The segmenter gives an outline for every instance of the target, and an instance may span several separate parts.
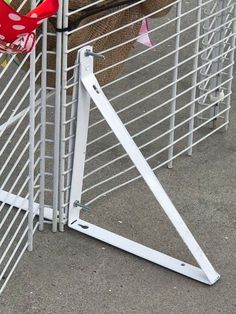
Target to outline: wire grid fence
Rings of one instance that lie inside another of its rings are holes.
[[[120,75],[102,85],[104,92],[154,171],[166,165],[171,168],[174,160],[184,154],[192,155],[193,148],[215,133],[226,128],[229,122],[230,96],[233,76],[235,24],[235,1],[201,0],[187,3],[179,0],[171,3],[167,7],[173,6],[169,14],[164,17],[150,20],[149,35],[152,40],[152,47],[146,47],[137,42],[141,35],[135,37],[101,51],[94,49],[96,53],[109,56],[109,53],[131,42],[135,46],[125,59],[99,68],[95,75],[105,75],[121,64],[124,68]],[[81,202],[95,206],[94,202],[140,178],[139,174],[95,106],[91,106],[90,119],[82,197]],[[60,210],[63,214],[68,212],[70,186],[73,163],[73,149],[75,133],[78,80],[74,77],[74,81],[71,73],[79,64],[71,65],[71,60],[75,60],[74,52],[86,45],[96,46],[96,42],[129,26],[140,22],[144,17],[131,21],[127,20],[126,24],[117,29],[104,33],[97,38],[77,44],[70,41],[71,36],[77,34],[78,38],[90,25],[98,23],[107,17],[112,17],[139,4],[144,1],[137,1],[129,5],[117,7],[90,21],[82,23],[63,35],[63,43],[61,135],[61,187]],[[76,10],[70,10],[70,1],[65,1],[63,13],[64,28],[68,27],[76,14],[94,6],[102,1],[94,1]],[[156,11],[146,16],[151,18]]]
[[[21,57],[11,56],[7,64],[0,72],[0,103],[1,107],[0,128],[1,165],[0,178],[0,291],[2,291],[27,247],[32,245],[32,230],[36,229],[38,222],[31,217],[39,213],[39,226],[42,230],[45,218],[52,219],[53,231],[57,230],[58,217],[60,230],[63,230],[68,214],[75,134],[78,90],[78,66],[75,62],[78,49],[88,44],[92,45],[112,33],[120,32],[117,28],[91,40],[77,41],[69,41],[72,34],[77,40],[86,28],[86,19],[72,30],[65,32],[55,32],[56,28],[65,30],[76,14],[103,2],[99,0],[69,10],[71,1],[63,1],[57,18],[44,23],[41,31],[38,35],[36,54]],[[194,3],[184,3],[179,0],[167,5],[172,8],[167,16],[157,19],[150,19],[149,35],[152,39],[152,47],[146,47],[137,42],[141,35],[130,38],[117,46],[95,51],[105,56],[129,42],[134,47],[124,59],[99,68],[96,73],[100,78],[122,64],[123,70],[120,75],[101,84],[110,101],[154,171],[165,165],[171,168],[174,159],[185,153],[192,154],[192,148],[217,131],[228,126],[229,120],[230,98],[233,72],[235,24],[235,0],[199,0]],[[137,172],[94,105],[91,108],[82,202],[94,206],[93,202],[140,178]],[[127,11],[145,1],[140,0],[124,6],[120,6],[103,12],[99,20]],[[143,22],[143,16],[131,21],[127,20],[121,28]],[[30,1],[23,1],[18,9],[29,6]],[[99,22],[95,19],[87,24]],[[32,213],[28,208],[34,209]]]
[[[39,213],[39,203],[44,204],[44,182],[47,175],[45,166],[47,159],[48,141],[45,135],[46,131],[50,124],[49,118],[46,123],[46,116],[50,117],[48,110],[53,110],[48,103],[46,107],[47,90],[45,78],[46,74],[46,57],[47,53],[46,49],[46,24],[43,25],[43,32],[39,36],[37,40],[36,49],[30,54],[20,56],[12,55],[11,56],[1,55],[0,80],[0,163],[1,167],[0,172],[0,294],[1,294],[22,256],[27,248],[31,251],[33,247],[33,234],[38,225],[38,219],[34,216]],[[13,2],[13,6],[22,11],[29,9],[31,4],[36,5],[28,1],[24,1],[19,4]],[[41,226],[43,221],[42,213],[41,216]]]

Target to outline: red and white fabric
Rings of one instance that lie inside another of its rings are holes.
[[[2,0],[0,0],[0,52],[14,53],[25,52],[30,52],[34,45],[36,37],[34,32],[42,23],[46,19],[57,13],[59,5],[58,0],[46,0],[37,7],[30,11],[28,14],[24,15],[16,11],[9,5]]]

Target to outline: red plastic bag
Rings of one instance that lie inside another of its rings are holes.
[[[14,53],[25,52],[30,52],[34,45],[36,37],[34,32],[42,23],[46,19],[57,13],[59,5],[58,0],[46,0],[37,7],[35,8],[26,15],[21,14],[16,11],[9,5],[2,0],[0,0],[0,52]]]

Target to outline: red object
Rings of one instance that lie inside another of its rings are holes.
[[[30,52],[34,46],[35,40],[35,35],[34,31],[39,27],[44,20],[48,18],[57,13],[59,5],[58,0],[46,0],[27,14],[23,15],[14,10],[11,6],[4,2],[4,0],[0,0],[0,52],[16,53],[21,52]]]

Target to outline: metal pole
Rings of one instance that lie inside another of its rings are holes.
[[[234,68],[233,64],[234,64],[235,53],[236,45],[236,19],[234,19],[232,22],[231,28],[230,31],[235,35],[231,37],[231,41],[230,42],[232,48],[233,48],[229,56],[229,62],[233,65],[229,68],[228,75],[231,79],[229,83],[227,85],[227,93],[230,94],[232,90],[233,72]],[[226,106],[228,109],[225,114],[225,120],[227,123],[225,127],[226,132],[228,128],[229,120],[231,96],[228,96],[226,100]],[[235,1],[233,8],[234,9],[230,12],[228,12],[229,15],[234,17],[235,18],[236,18],[236,3]]]
[[[195,70],[192,76],[192,85],[191,98],[192,104],[190,108],[190,117],[194,117],[195,109],[196,89],[198,74],[197,70],[198,66],[199,50],[200,46],[200,42],[199,38],[201,33],[201,26],[202,6],[202,0],[198,0],[197,3],[198,7],[197,14],[197,19],[198,23],[196,27],[196,29],[195,36],[197,40],[196,40],[194,48],[194,53],[195,57],[193,61],[193,69]],[[189,132],[191,132],[189,136],[188,137],[188,147],[190,147],[188,151],[188,155],[192,155],[193,148],[194,132],[194,123],[195,119],[193,118],[189,121]]]
[[[54,131],[54,156],[53,179],[53,214],[52,231],[55,232],[57,231],[58,218],[59,200],[59,188],[60,166],[60,134],[61,112],[61,65],[62,43],[62,32],[57,32],[56,56],[56,84],[55,89],[56,87],[55,102],[55,117],[54,124],[55,122]],[[62,29],[62,11],[63,1],[60,1],[59,9],[57,17],[57,28]]]
[[[213,90],[211,97],[213,96],[213,100],[219,97],[220,93],[220,88],[215,89],[217,85],[218,87],[221,83],[221,78],[222,74],[219,71],[222,69],[223,65],[223,58],[218,58],[216,58],[224,52],[224,43],[219,41],[224,38],[225,34],[225,29],[220,26],[224,23],[225,17],[225,11],[218,14],[217,15],[215,19],[215,28],[217,28],[214,38],[214,43],[218,43],[219,44],[213,47],[212,56],[213,59],[217,59],[212,63],[211,73],[215,74],[213,73],[219,72],[211,79],[210,84],[210,89]],[[216,115],[219,110],[219,103],[215,103],[217,104],[213,107],[212,107],[210,111],[211,111],[210,116],[212,117]],[[218,0],[217,5],[217,9],[216,7],[217,12],[225,8],[225,0]],[[213,119],[212,123],[214,128],[216,120],[216,119]]]
[[[47,89],[47,22],[46,20],[43,24],[43,30],[42,35],[43,33],[42,42],[42,63],[41,86],[42,89],[41,94],[41,131],[40,138],[41,136],[40,155],[40,197],[39,218],[39,230],[42,231],[44,227],[44,217],[45,195],[45,158],[46,152],[45,148],[46,132],[46,119]]]
[[[29,197],[28,230],[28,250],[31,251],[33,250],[33,230],[34,208],[34,165],[35,159],[34,160],[35,137],[34,133],[35,129],[35,54],[36,52],[34,47],[30,55],[30,103],[29,122],[30,126],[29,133]],[[32,9],[36,5],[35,0],[32,0],[31,5]]]
[[[68,47],[68,35],[65,33],[63,33],[62,38],[62,58],[61,81],[61,112],[60,135],[61,133],[60,140],[60,145],[59,160],[60,158],[59,189],[59,229],[62,233],[64,230],[65,217],[64,208],[64,198],[65,192],[64,194],[65,180],[64,174],[65,168],[65,159],[63,158],[65,154],[65,150],[66,130],[65,126],[66,116],[66,110],[67,88],[66,90],[67,82],[67,61],[68,55],[67,51]],[[68,0],[64,0],[62,10],[63,16],[63,28],[68,27]]]
[[[176,14],[177,18],[176,23],[176,31],[175,29],[176,34],[176,38],[175,47],[176,51],[174,57],[175,68],[173,74],[173,82],[175,82],[172,88],[172,96],[173,100],[171,104],[171,113],[172,115],[170,119],[170,130],[172,130],[169,135],[169,144],[171,144],[174,142],[175,130],[174,132],[175,121],[176,101],[177,92],[178,68],[179,59],[180,38],[181,24],[181,23],[182,1],[182,0],[177,3],[176,10]],[[168,160],[170,160],[168,164],[168,168],[172,168],[173,164],[173,159],[172,161],[173,156],[174,146],[172,144],[168,150]]]

